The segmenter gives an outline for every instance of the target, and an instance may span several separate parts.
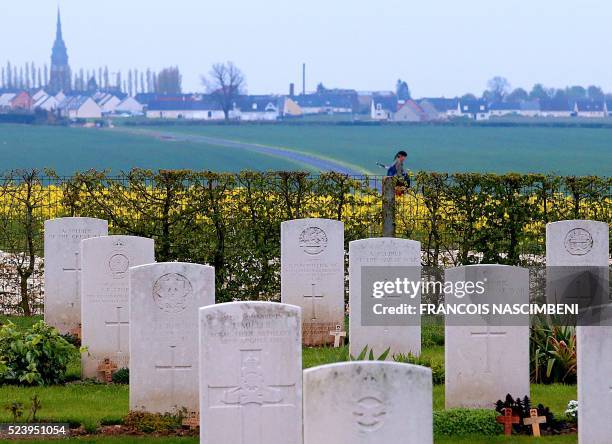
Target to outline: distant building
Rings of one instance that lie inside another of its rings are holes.
[[[420,122],[429,120],[427,113],[422,109],[420,105],[413,100],[409,99],[399,105],[397,111],[393,115],[393,120],[400,122]]]
[[[577,100],[574,105],[574,114],[579,117],[590,118],[602,118],[607,116],[607,114],[604,101],[582,100]]]
[[[104,92],[96,92],[92,97],[96,102],[101,109],[103,114],[110,114],[115,112],[117,107],[122,101],[116,96],[112,94]]]
[[[6,112],[11,110],[12,109],[12,105],[11,104],[12,100],[16,95],[16,93],[4,93],[0,95],[0,111]]]
[[[144,106],[140,103],[133,97],[127,97],[117,105],[115,109],[115,113],[121,113],[133,115],[142,115],[144,111]]]
[[[494,102],[489,105],[490,115],[497,117],[513,115],[521,115],[521,102]]]
[[[527,101],[522,101],[520,105],[520,115],[526,117],[536,117],[540,115],[540,104],[538,100],[529,100]]]
[[[432,108],[437,111],[438,115],[438,119],[443,119],[455,117],[459,117],[461,113],[459,109],[459,99],[455,98],[443,98],[424,98],[420,100],[419,105],[424,109],[429,109],[432,113]]]
[[[612,117],[612,100],[605,100],[604,104],[605,110],[605,117]]]
[[[48,88],[50,93],[55,94],[61,91],[67,92],[71,90],[71,71],[68,60],[67,48],[63,39],[62,32],[61,18],[59,9],[58,9],[55,41],[52,50],[51,61],[50,78]]]
[[[238,118],[244,121],[274,121],[278,119],[280,115],[279,109],[281,104],[281,99],[276,96],[242,96],[237,99],[234,108],[236,109]]]
[[[284,97],[281,110],[281,117],[299,117],[303,115],[303,111],[299,105],[290,97]]]
[[[102,110],[100,107],[91,97],[79,95],[80,96],[68,96],[58,107],[61,116],[70,119],[98,119],[102,117]]]
[[[398,104],[397,95],[390,93],[392,94],[373,94],[372,96],[370,116],[372,120],[383,121],[392,120],[394,115],[397,110]]]
[[[33,109],[39,109],[47,111],[53,111],[57,109],[59,105],[59,103],[55,97],[50,95],[46,95],[39,98],[33,105]]]
[[[557,118],[564,117],[571,117],[574,112],[573,108],[567,100],[546,99],[539,101],[540,111],[539,115],[543,117],[553,117]]]
[[[217,102],[208,96],[200,100],[161,100],[150,102],[146,110],[146,117],[154,119],[175,119],[198,120],[223,120],[225,117],[224,112]],[[230,117],[235,119],[235,113],[231,112]]]
[[[486,102],[482,100],[460,100],[458,103],[458,109],[462,117],[466,117],[472,120],[479,121],[488,120],[490,116],[490,111],[488,106]]]
[[[18,93],[11,99],[10,104],[11,110],[16,111],[28,111],[32,110],[32,98],[26,91],[22,91]]]
[[[358,106],[358,99],[356,91],[349,91],[333,92],[335,90],[325,91],[325,92],[295,96],[291,98],[300,108],[303,114],[346,114],[353,113]]]

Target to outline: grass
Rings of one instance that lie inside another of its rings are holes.
[[[235,126],[207,125],[203,126],[170,126],[159,129],[164,131],[203,135],[289,148],[355,164],[376,174],[381,174],[383,170],[377,167],[376,162],[390,163],[397,148],[405,148],[409,153],[407,167],[413,171],[420,170],[451,172],[521,172],[556,173],[566,175],[611,175],[612,154],[608,147],[612,144],[612,129],[597,128],[439,126],[359,126],[313,125],[294,126],[286,125],[245,125]]]
[[[428,126],[386,126],[306,125],[183,125],[156,127],[152,126],[111,129],[98,129],[0,124],[0,162],[3,170],[22,168],[55,168],[58,173],[67,175],[92,168],[119,171],[137,167],[154,169],[173,168],[235,172],[244,169],[267,170],[304,170],[304,166],[296,161],[242,149],[230,149],[195,140],[182,141],[160,138],[158,134],[134,134],[126,130],[200,135],[287,148],[357,166],[363,170],[378,174],[384,173],[375,162],[389,163],[397,148],[405,148],[409,153],[407,167],[413,171],[422,170],[453,172],[465,171],[480,172],[523,172],[556,173],[566,175],[610,175],[612,162],[612,128],[542,127]]]
[[[128,412],[129,400],[128,386],[120,385],[104,385],[86,382],[72,382],[63,386],[35,387],[0,386],[0,423],[12,421],[11,413],[3,408],[13,401],[24,403],[26,412],[32,397],[37,394],[43,405],[37,416],[42,420],[84,425],[87,430],[93,431],[101,424],[118,424]],[[557,384],[549,385],[531,384],[531,397],[534,404],[541,403],[549,407],[557,417],[563,417],[568,400],[577,399],[576,386]],[[531,437],[486,437],[475,435],[458,438],[439,437],[435,443],[468,443],[472,444],[487,443],[506,443],[519,444],[527,441],[556,444],[576,443],[577,438],[573,436],[563,436],[549,437],[536,440]],[[303,352],[303,368],[337,362],[347,354],[347,346],[337,349],[328,347],[322,348],[304,347]],[[141,438],[131,437],[111,438],[102,437],[69,439],[72,443],[137,443],[151,441],[150,437]],[[423,338],[424,344],[439,343],[442,337],[441,328],[426,320],[423,326]],[[444,363],[444,345],[424,345],[421,355],[435,362]],[[435,385],[433,391],[433,408],[437,411],[444,410],[444,385]],[[0,322],[10,320],[24,328],[41,318],[20,318],[0,316]],[[186,438],[155,438],[155,442],[164,443],[195,443],[198,439]],[[69,365],[68,374],[69,378],[78,378],[80,373],[80,365],[77,360]],[[44,442],[31,440],[19,442]]]

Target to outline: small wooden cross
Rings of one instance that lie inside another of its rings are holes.
[[[190,412],[187,416],[187,417],[183,419],[182,424],[182,425],[187,427],[191,430],[195,430],[195,429],[199,428],[200,424],[199,413],[197,412]]]
[[[529,425],[532,427],[533,435],[537,437],[541,436],[540,429],[540,424],[544,424],[547,421],[545,416],[538,416],[538,409],[530,409],[530,418],[524,418],[523,422],[525,425]]]
[[[113,373],[117,371],[117,365],[108,358],[105,358],[102,364],[98,365],[98,372],[103,374],[103,380],[107,383],[112,383],[112,377]]]
[[[330,331],[330,335],[334,336],[334,348],[337,348],[344,344],[344,339],[346,336],[346,332],[342,331],[342,329],[341,325],[336,325],[335,331]]]
[[[504,408],[503,410],[504,414],[496,417],[496,421],[504,425],[504,433],[507,437],[512,435],[512,424],[519,424],[520,420],[519,416],[513,415],[513,412],[511,408]]]

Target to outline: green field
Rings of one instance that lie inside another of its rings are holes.
[[[187,168],[220,171],[236,171],[244,169],[269,170],[318,170],[313,165],[296,158],[295,154],[304,153],[317,159],[342,165],[355,172],[383,173],[375,162],[388,163],[399,148],[409,151],[408,168],[414,171],[421,170],[453,172],[465,171],[482,172],[520,172],[555,173],[565,175],[610,175],[612,171],[612,129],[603,128],[555,127],[427,126],[361,126],[339,125],[185,125],[150,127],[121,127],[110,129],[96,129],[10,125],[2,124],[0,128],[0,159],[3,169],[34,167],[52,167],[62,174],[69,174],[77,170],[110,168],[114,171],[125,170],[135,167],[152,168]],[[232,141],[245,142],[244,147],[229,147],[209,138],[223,142]],[[273,153],[254,152],[258,147],[271,148]]]

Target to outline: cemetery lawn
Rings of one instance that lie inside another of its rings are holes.
[[[70,382],[63,386],[33,387],[0,386],[0,423],[10,422],[12,418],[9,411],[4,408],[13,401],[22,402],[28,410],[32,396],[38,395],[43,405],[38,415],[44,421],[67,422],[75,426],[81,424],[89,431],[94,431],[99,425],[118,424],[128,412],[129,400],[128,385],[108,385],[76,381],[80,376],[80,362],[76,359],[70,363],[67,375]],[[557,384],[548,385],[531,384],[531,396],[534,404],[541,403],[549,407],[557,417],[563,417],[568,401],[577,399],[576,386]],[[347,356],[348,351],[346,346],[341,348],[316,348],[304,347],[303,352],[303,367],[306,368],[340,361]],[[530,437],[514,437],[510,438],[472,435],[468,437],[440,437],[434,442],[443,444],[458,443],[472,444],[499,443],[521,443],[534,439]],[[70,441],[82,443],[142,443],[153,440],[149,437],[140,439],[132,437],[113,438],[99,437],[74,438]],[[444,363],[444,347],[440,345],[423,345],[422,356],[436,363]],[[433,403],[434,411],[444,410],[444,385],[435,385],[433,391]],[[11,321],[23,327],[27,327],[42,318],[37,316],[29,318],[0,316],[0,322]],[[542,438],[536,442],[556,444],[576,443],[577,439],[575,435]],[[197,438],[155,438],[155,442],[164,443],[197,443]],[[423,332],[433,328],[424,326]],[[19,441],[33,443],[42,441]]]

